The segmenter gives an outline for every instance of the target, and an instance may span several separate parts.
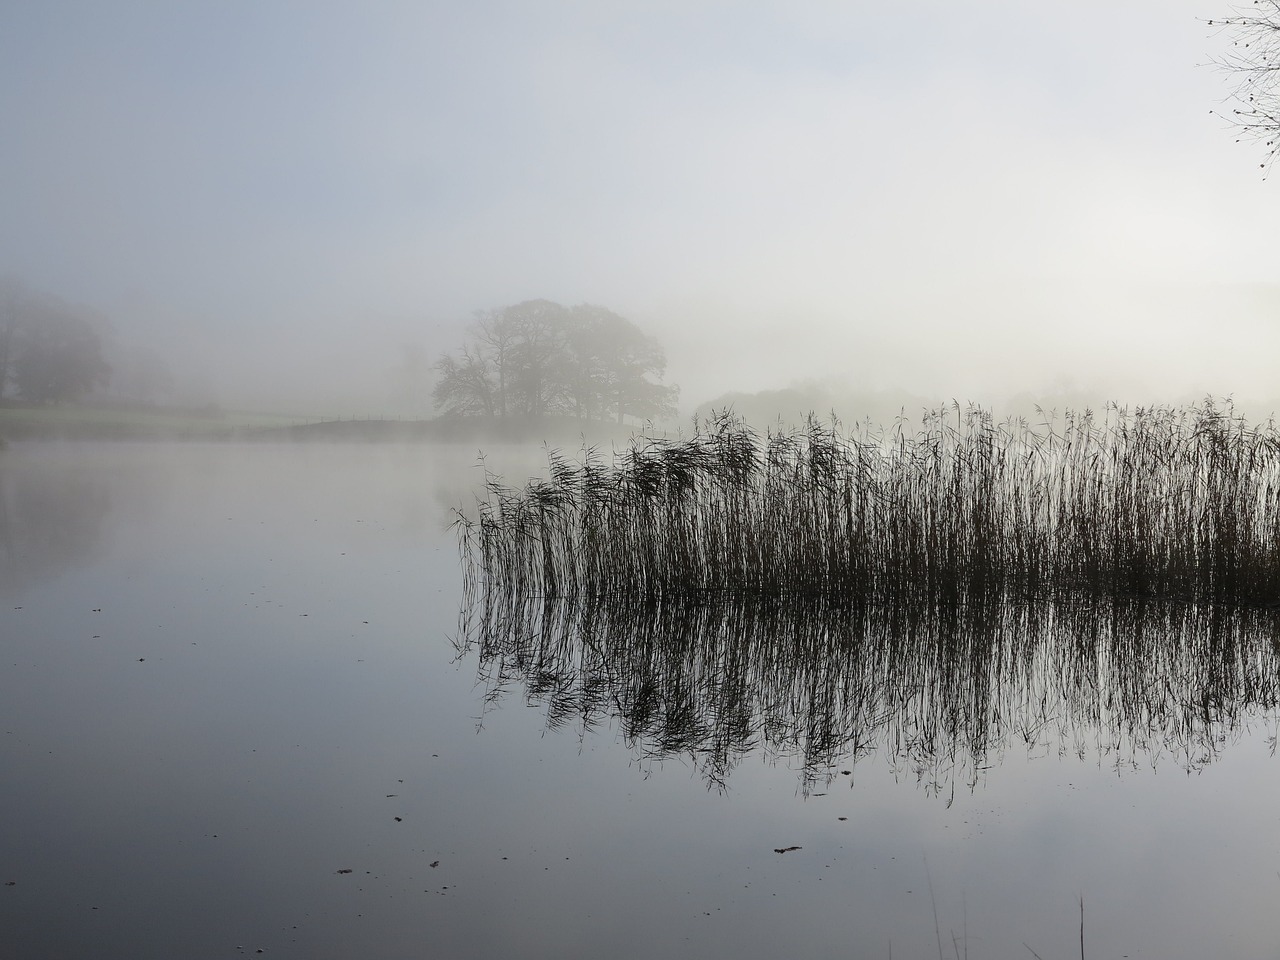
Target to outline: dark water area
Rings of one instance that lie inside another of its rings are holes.
[[[1280,767],[1276,762],[1276,628],[1269,615],[1174,604],[1083,610],[1045,603],[937,616],[912,608],[839,612],[801,606],[523,604],[514,608],[467,607],[450,508],[469,503],[480,480],[472,447],[12,443],[0,460],[0,957],[495,957],[841,956],[1014,958],[1079,956],[1082,898],[1086,957],[1274,957],[1280,947]],[[541,470],[539,454],[490,450],[488,467],[516,482]]]

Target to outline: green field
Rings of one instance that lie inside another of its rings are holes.
[[[304,418],[268,414],[215,410],[191,410],[66,406],[0,406],[0,437],[12,440],[36,439],[226,439],[246,432],[311,422]]]
[[[303,416],[240,411],[76,406],[8,406],[0,406],[0,444],[7,440],[232,440],[362,442],[430,442],[553,443],[577,447],[581,442],[600,443],[629,440],[634,427],[561,418],[489,420],[481,418],[406,419],[369,416]]]

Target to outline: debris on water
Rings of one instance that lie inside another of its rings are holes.
[[[391,798],[399,796],[396,794],[389,794],[384,796],[386,796],[386,798]]]
[[[429,866],[432,868],[435,868],[439,866],[440,861],[436,859],[436,861],[431,862]]]
[[[402,822],[402,818],[398,816],[394,817],[394,818],[396,822]]]
[[[4,885],[7,886],[11,887],[16,885],[16,881],[6,881]]]
[[[138,662],[145,662],[145,658],[139,658]]]
[[[797,845],[780,848],[774,848],[774,853],[783,854],[787,852],[796,851],[802,849],[802,847]]]
[[[349,874],[353,873],[353,868],[341,868],[336,871],[337,874]]]
[[[843,816],[839,817],[838,818],[839,821],[847,821],[849,817]]]
[[[852,772],[851,770],[843,770],[842,769],[841,774],[846,776],[850,776]]]

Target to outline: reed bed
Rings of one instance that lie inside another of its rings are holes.
[[[681,439],[637,439],[607,464],[597,450],[587,448],[575,463],[552,452],[548,477],[515,491],[491,476],[474,515],[459,515],[460,542],[468,568],[468,589],[521,598],[613,598],[630,601],[737,595],[825,597],[842,603],[956,603],[1065,598],[1157,599],[1268,607],[1280,600],[1280,434],[1274,421],[1252,426],[1227,407],[1208,402],[1196,407],[1072,412],[1033,425],[1024,420],[995,421],[985,409],[953,407],[928,413],[914,430],[902,421],[885,430],[809,420],[803,429],[759,434],[731,415],[716,416]]]
[[[549,726],[612,724],[650,760],[687,754],[716,785],[753,749],[798,760],[807,789],[872,751],[938,791],[976,779],[1008,747],[1106,756],[1121,766],[1173,755],[1188,770],[1210,762],[1228,739],[1254,721],[1273,723],[1280,701],[1280,432],[1272,422],[1257,426],[1208,401],[1198,407],[1122,409],[999,423],[979,408],[936,410],[912,430],[902,421],[883,431],[810,420],[802,430],[758,434],[731,416],[717,416],[683,439],[638,439],[608,463],[590,448],[574,463],[552,453],[548,477],[515,491],[491,476],[475,513],[457,521],[466,570],[460,645],[477,649],[490,697],[498,700],[518,680],[529,700],[545,704]]]

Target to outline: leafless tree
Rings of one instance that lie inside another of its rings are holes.
[[[1210,26],[1220,28],[1232,37],[1229,52],[1214,62],[1237,78],[1234,99],[1238,104],[1226,117],[1241,130],[1241,139],[1254,140],[1262,144],[1266,152],[1260,167],[1268,171],[1280,151],[1280,0],[1255,0],[1249,7],[1235,7],[1229,16],[1208,21]]]

